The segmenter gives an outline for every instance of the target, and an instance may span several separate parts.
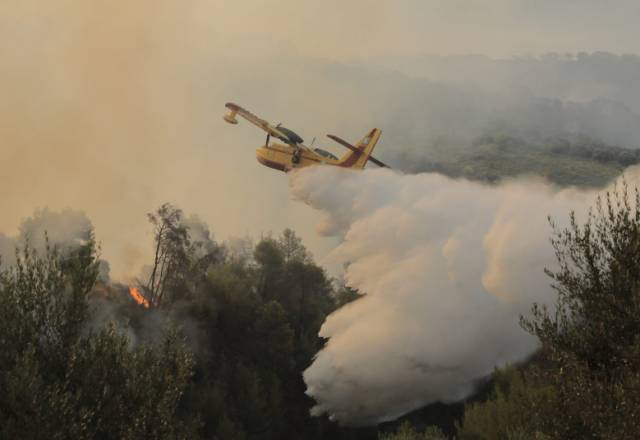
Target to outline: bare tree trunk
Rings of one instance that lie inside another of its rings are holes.
[[[156,248],[155,253],[153,270],[147,286],[147,289],[150,293],[152,300],[155,296],[156,274],[158,267],[160,259],[161,247],[165,226],[163,223],[156,235]]]

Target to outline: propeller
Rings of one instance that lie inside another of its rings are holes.
[[[352,151],[358,153],[362,153],[362,151],[346,141],[334,135],[329,134],[326,136],[338,143]],[[381,167],[390,168],[389,166],[377,159],[370,155],[369,154],[368,160],[377,165]]]

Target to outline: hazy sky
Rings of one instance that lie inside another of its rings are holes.
[[[255,236],[289,226],[299,231],[317,255],[332,246],[313,232],[316,216],[308,207],[289,201],[287,177],[256,164],[254,152],[264,137],[247,126],[230,127],[222,122],[224,101],[248,102],[267,119],[291,121],[294,127],[317,128],[319,134],[339,128],[358,127],[358,132],[334,131],[350,139],[370,128],[359,121],[369,120],[361,107],[327,78],[321,86],[310,81],[304,68],[286,69],[265,57],[280,54],[342,59],[356,56],[479,53],[500,56],[531,53],[606,50],[619,53],[640,52],[640,33],[636,25],[640,12],[637,2],[561,1],[337,1],[150,1],[17,0],[0,2],[0,231],[14,234],[20,221],[38,208],[86,210],[117,276],[129,274],[148,256],[150,235],[144,214],[168,200],[201,217],[219,238],[248,234]]]
[[[609,2],[594,0],[385,0],[378,1],[350,0],[304,1],[280,0],[234,2],[215,7],[216,2],[203,3],[193,7],[201,19],[225,28],[218,37],[224,47],[239,44],[241,48],[270,46],[323,57],[337,57],[361,55],[437,54],[442,55],[478,53],[496,56],[546,52],[609,51],[619,53],[639,53],[640,33],[637,24],[640,14],[640,3],[632,0],[616,0]]]

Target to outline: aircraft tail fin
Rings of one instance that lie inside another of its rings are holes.
[[[343,167],[356,168],[360,169],[364,167],[369,159],[380,137],[381,133],[381,129],[374,128],[369,132],[353,146],[348,146],[349,150],[340,160],[339,165]],[[344,141],[334,136],[329,136],[333,139],[346,146]]]

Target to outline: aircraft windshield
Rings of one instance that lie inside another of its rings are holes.
[[[302,138],[297,134],[291,130],[284,127],[280,126],[276,128],[288,137],[290,141],[296,144],[299,144],[304,142]]]

